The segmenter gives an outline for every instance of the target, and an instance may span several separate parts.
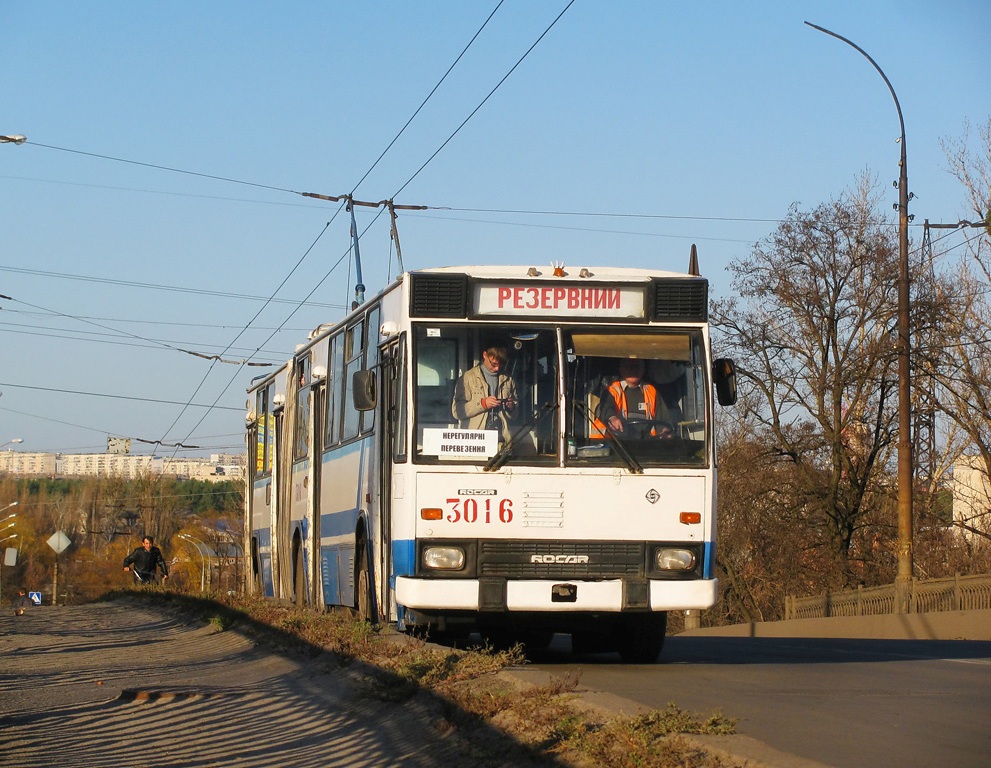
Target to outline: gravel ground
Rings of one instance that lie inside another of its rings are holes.
[[[33,608],[20,618],[7,608],[0,616],[0,766],[15,768],[143,768],[235,766],[249,768],[289,765],[300,768],[407,766],[428,768],[455,765],[518,766],[527,762],[512,739],[496,731],[474,730],[469,738],[442,725],[440,704],[424,694],[397,705],[361,695],[362,665],[339,668],[319,660],[284,656],[257,645],[236,632],[217,632],[213,626],[191,626],[178,618],[117,602],[85,606]],[[529,764],[554,765],[544,760]]]

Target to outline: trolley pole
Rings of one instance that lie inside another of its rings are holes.
[[[911,432],[911,401],[910,284],[908,250],[908,224],[910,220],[908,207],[911,196],[908,190],[906,137],[902,111],[896,94],[889,80],[877,63],[861,48],[848,39],[817,25],[805,22],[809,26],[846,43],[863,55],[874,67],[884,80],[894,101],[900,125],[900,151],[898,188],[899,198],[896,208],[899,214],[899,274],[897,290],[898,366],[898,440],[897,447],[898,485],[898,529],[897,574],[895,589],[895,612],[902,614],[911,612],[911,585],[914,572],[913,537],[913,462]]]

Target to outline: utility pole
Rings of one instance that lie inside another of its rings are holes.
[[[911,586],[914,573],[913,532],[913,464],[911,422],[911,396],[910,285],[908,247],[909,202],[911,198],[908,188],[906,139],[903,115],[897,96],[889,80],[877,63],[864,50],[848,39],[817,25],[805,22],[809,26],[851,46],[865,57],[882,77],[894,101],[900,125],[900,173],[896,185],[899,193],[898,202],[894,207],[899,213],[899,264],[897,322],[898,334],[897,359],[899,400],[898,404],[897,485],[898,532],[897,575],[895,586],[895,612],[901,614],[911,612]]]
[[[938,400],[936,392],[936,386],[942,341],[937,337],[934,319],[939,301],[939,293],[936,284],[930,235],[926,219],[914,303],[918,315],[921,304],[924,321],[915,328],[916,338],[912,369],[913,385],[913,437],[916,507],[928,515],[933,512],[938,487],[939,463],[937,452],[936,417]]]

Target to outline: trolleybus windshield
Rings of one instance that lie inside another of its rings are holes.
[[[439,323],[415,326],[413,337],[415,459],[420,463],[471,463],[490,469],[505,465],[617,466],[639,473],[645,467],[708,466],[709,438],[706,404],[708,381],[704,339],[699,329],[583,327]]]

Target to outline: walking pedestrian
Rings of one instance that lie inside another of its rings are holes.
[[[123,570],[127,572],[132,570],[140,583],[154,583],[157,575],[157,569],[161,569],[163,582],[168,578],[168,567],[159,548],[154,545],[153,537],[145,536],[142,541],[142,545],[130,553],[123,561]]]

